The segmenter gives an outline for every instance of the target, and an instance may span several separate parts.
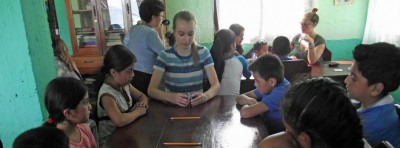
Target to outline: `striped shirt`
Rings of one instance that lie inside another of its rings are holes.
[[[198,66],[194,66],[193,58],[189,55],[190,56],[180,56],[173,47],[169,49],[162,51],[159,55],[155,61],[153,68],[158,70],[164,73],[162,82],[165,86],[165,91],[168,92],[198,92],[198,91],[202,92],[203,90],[204,69],[210,66],[214,65],[212,58],[209,52],[206,48],[202,48],[198,50],[199,58],[199,62]]]

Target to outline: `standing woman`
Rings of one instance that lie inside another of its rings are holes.
[[[161,51],[165,49],[163,42],[160,38],[158,32],[153,28],[159,28],[163,19],[164,15],[164,7],[163,3],[159,0],[144,0],[141,4],[139,8],[139,13],[143,23],[141,23],[132,27],[131,28],[129,33],[124,40],[124,45],[136,56],[137,60],[135,64],[134,69],[135,77],[132,79],[131,84],[140,91],[146,93],[153,71],[153,65],[155,59]]]
[[[301,59],[307,59],[310,64],[313,64],[319,61],[323,52],[324,52],[325,46],[326,46],[325,39],[314,31],[315,27],[317,26],[319,21],[319,17],[316,13],[319,9],[315,8],[310,12],[305,14],[303,20],[302,18],[301,27],[302,33],[295,36],[292,41],[292,47],[294,47],[295,53],[296,58]]]
[[[236,36],[235,38],[236,46],[236,51],[240,54],[238,55],[243,55],[243,51],[242,42],[244,38],[244,30],[245,30],[243,26],[239,24],[233,24],[231,25],[230,25],[229,29],[233,31],[234,32]]]
[[[213,43],[210,52],[214,62],[214,67],[216,71],[221,87],[217,95],[240,95],[240,85],[242,73],[247,79],[251,74],[247,69],[247,63],[243,56],[240,55],[236,56],[234,55],[236,43],[235,42],[235,36],[234,32],[228,29],[220,29],[215,35]]]
[[[149,86],[148,93],[152,98],[172,103],[184,107],[190,104],[194,106],[204,103],[214,97],[217,93],[220,87],[216,73],[213,65],[214,65],[212,58],[209,52],[206,48],[198,46],[194,41],[196,21],[195,17],[189,11],[180,11],[174,16],[173,23],[173,33],[175,37],[175,43],[172,48],[162,51],[157,58],[154,65],[154,71]],[[203,85],[204,71],[209,81],[211,86],[206,92],[203,92]],[[160,84],[165,84],[164,88],[160,88]]]

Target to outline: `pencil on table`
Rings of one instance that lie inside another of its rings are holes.
[[[170,120],[192,120],[199,119],[202,117],[194,116],[188,116],[186,117],[171,117]]]
[[[182,142],[164,142],[166,143],[162,143],[166,146],[201,146],[202,144],[201,143],[189,142],[188,143]]]

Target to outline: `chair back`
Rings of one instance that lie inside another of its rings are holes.
[[[282,63],[284,67],[284,73],[285,77],[288,81],[292,82],[300,78],[309,77],[310,75],[311,69],[306,61],[302,59],[295,59],[293,60],[286,60],[282,61]]]
[[[325,48],[321,56],[323,61],[331,61],[332,54],[330,50],[325,47]]]
[[[399,117],[400,119],[400,105],[399,104],[395,104],[394,103],[397,114]]]

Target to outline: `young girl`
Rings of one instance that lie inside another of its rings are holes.
[[[243,56],[239,55],[240,56],[234,56],[235,48],[236,44],[235,43],[235,36],[234,32],[228,29],[220,29],[215,35],[213,44],[210,51],[212,57],[214,62],[214,67],[216,71],[221,87],[217,95],[239,95],[240,91],[240,84],[242,73],[247,79],[251,74],[247,69],[247,63]]]
[[[76,65],[71,57],[68,53],[67,47],[64,41],[60,39],[59,39],[55,41],[53,47],[53,51],[55,58],[56,65],[57,71],[57,76],[60,77],[73,77],[77,79],[82,80],[83,79],[79,71],[76,66]]]
[[[87,123],[89,119],[90,111],[92,108],[89,103],[88,94],[86,87],[82,82],[74,78],[68,77],[60,77],[51,81],[48,85],[45,94],[45,105],[47,110],[49,114],[48,120],[42,125],[47,126],[53,126],[58,128],[62,130],[68,136],[69,140],[69,148],[78,148],[83,147],[92,148],[96,147],[96,143],[93,135],[88,125],[83,123]]]
[[[315,27],[317,26],[319,21],[319,17],[316,13],[319,9],[315,8],[310,12],[305,14],[303,19],[301,23],[301,27],[302,33],[295,36],[292,41],[292,47],[294,47],[296,59],[303,59],[308,60],[309,64],[313,64],[319,61],[326,46],[325,39],[314,31]]]
[[[133,70],[134,63],[136,62],[136,58],[128,49],[121,45],[113,45],[107,52],[104,58],[104,64],[101,70],[102,74],[98,81],[98,84],[102,84],[98,92],[97,110],[97,114],[99,118],[99,140],[100,146],[103,146],[109,137],[117,127],[122,127],[132,122],[139,117],[145,114],[148,106],[148,100],[147,96],[135,88],[129,83],[132,79],[134,75]]]
[[[174,47],[167,50],[162,51],[155,61],[153,74],[149,85],[148,94],[153,98],[165,101],[184,107],[188,105],[189,103],[195,106],[205,102],[214,97],[218,91],[220,86],[218,80],[215,70],[213,66],[213,61],[207,49],[200,47],[194,42],[196,19],[189,11],[181,11],[174,16],[173,23],[173,28],[176,41]],[[206,92],[203,92],[203,86],[204,70],[206,74],[211,86]],[[165,85],[164,91],[159,87],[162,80]]]

